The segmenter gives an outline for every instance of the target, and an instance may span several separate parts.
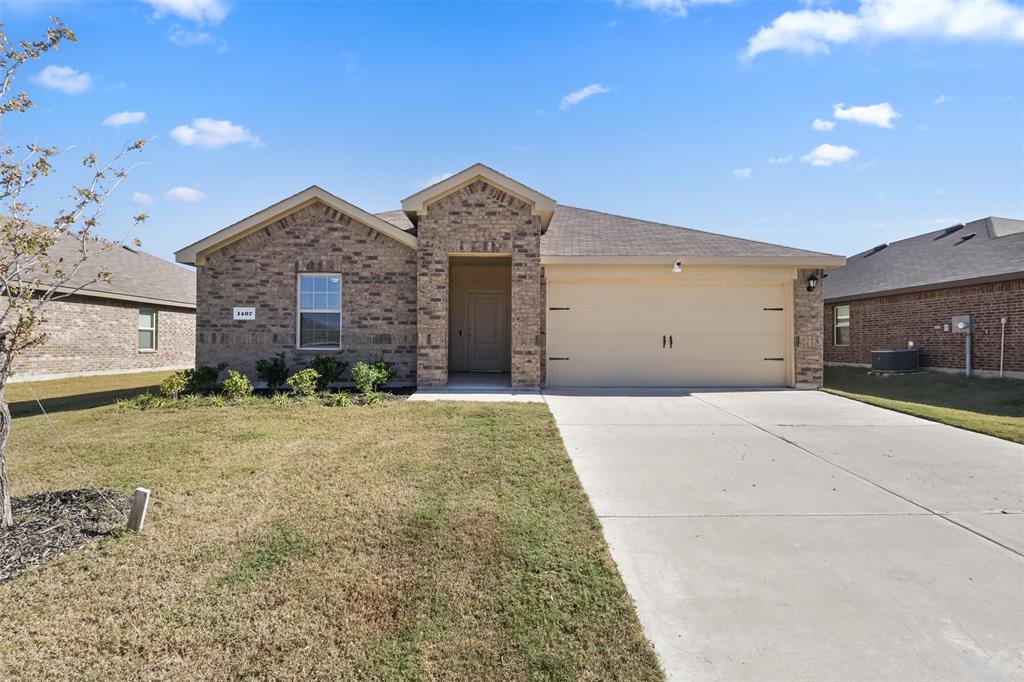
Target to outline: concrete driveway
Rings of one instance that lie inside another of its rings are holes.
[[[670,680],[1021,680],[1024,668],[1024,447],[818,392],[767,391],[681,391],[570,391],[545,393],[577,471],[602,524],[614,558]]]

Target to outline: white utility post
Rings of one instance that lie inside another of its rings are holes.
[[[136,532],[141,532],[144,524],[150,496],[150,490],[145,488],[140,487],[135,490],[127,526],[129,530]]]

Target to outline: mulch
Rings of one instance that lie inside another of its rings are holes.
[[[115,490],[79,489],[73,490],[47,492],[11,499],[15,524],[8,528],[0,528],[0,583],[8,580],[33,566],[39,566],[82,547],[91,541],[125,526],[131,501],[130,496]]]

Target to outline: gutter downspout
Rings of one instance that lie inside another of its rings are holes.
[[[1000,354],[999,377],[1003,377],[1004,360],[1005,338],[1005,330],[1007,321],[1007,317],[1001,317],[1001,335]]]

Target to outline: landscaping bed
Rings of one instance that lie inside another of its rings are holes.
[[[129,496],[115,490],[77,489],[53,492],[43,492],[12,499],[15,526],[0,529],[0,582],[11,579],[31,567],[41,565],[58,558],[116,530],[124,528],[130,503]]]

